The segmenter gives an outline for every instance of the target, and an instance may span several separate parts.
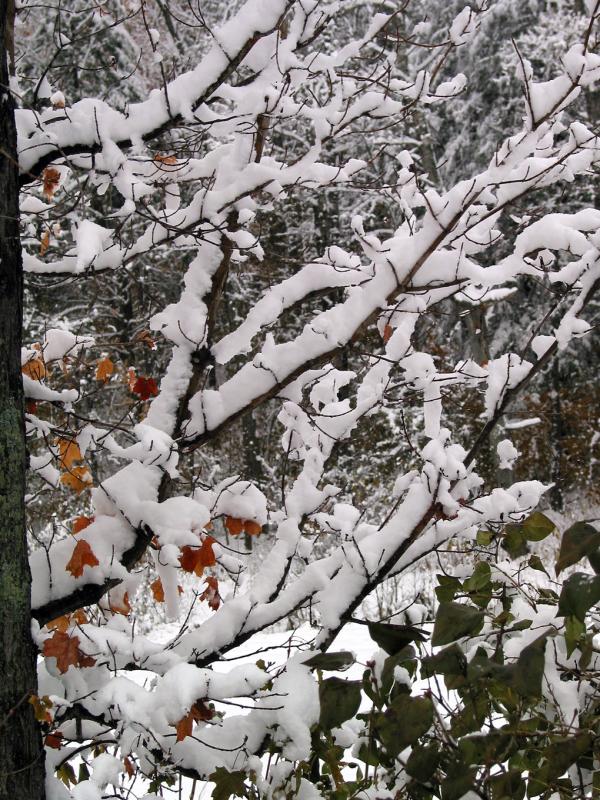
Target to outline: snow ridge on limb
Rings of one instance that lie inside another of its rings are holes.
[[[40,115],[21,109],[17,115],[19,138],[18,152],[23,185],[38,178],[44,168],[59,157],[104,151],[106,155],[121,149],[139,145],[145,141],[155,138],[181,122],[194,120],[194,112],[211,97],[218,87],[232,75],[260,39],[268,36],[279,26],[284,15],[294,5],[294,0],[247,0],[238,13],[216,32],[217,41],[195,69],[177,77],[162,90],[155,90],[147,101],[129,106],[127,115],[118,112],[100,100],[83,100],[67,109],[51,109]]]

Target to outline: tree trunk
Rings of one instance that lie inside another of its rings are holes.
[[[36,651],[31,635],[30,597],[31,579],[28,562],[24,505],[26,454],[23,415],[23,398],[20,362],[22,315],[22,265],[19,232],[19,200],[14,109],[12,98],[8,91],[9,73],[7,61],[12,23],[9,0],[0,0],[0,205],[0,636],[0,797],[33,800],[44,799],[44,758],[40,732],[29,697],[37,692]]]

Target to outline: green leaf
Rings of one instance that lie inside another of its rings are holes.
[[[481,561],[476,564],[472,575],[468,579],[463,582],[463,587],[466,592],[471,592],[480,590],[490,584],[491,578],[491,570],[488,562]]]
[[[575,564],[584,557],[594,553],[600,546],[600,532],[586,522],[578,522],[573,525],[564,533],[555,569],[557,575],[566,568]]]
[[[476,770],[470,769],[461,761],[458,761],[447,768],[447,776],[442,782],[441,786],[442,794],[442,800],[461,800],[469,791],[474,785],[476,777]]]
[[[583,623],[587,612],[590,608],[600,601],[600,576],[592,576],[588,574],[578,572],[568,578],[563,585],[559,600],[557,616],[574,616]]]
[[[431,656],[424,657],[421,662],[421,673],[423,678],[433,677],[434,674],[441,674],[445,676],[466,676],[466,668],[467,664],[465,655],[458,644],[452,644],[439,652]]]
[[[321,682],[319,687],[320,705],[321,706],[319,724],[324,731],[328,731],[339,726],[357,713],[361,700],[361,681],[350,681],[335,677],[331,677]]]
[[[72,784],[76,784],[77,782],[73,766],[68,762],[64,762],[56,771],[56,776],[68,787]]]
[[[404,694],[398,694],[385,712],[377,715],[374,721],[374,729],[376,734],[388,753],[393,756],[397,755],[409,745],[413,744],[430,729],[433,719],[433,703],[429,697],[414,697]]]
[[[538,698],[542,696],[542,682],[544,673],[545,657],[545,648],[548,634],[544,634],[529,645],[521,652],[516,663],[510,667],[511,671],[509,684],[523,697],[533,697]]]
[[[412,646],[407,646],[398,653],[388,656],[385,661],[381,674],[381,689],[384,695],[388,693],[394,684],[394,671],[397,666],[403,666],[409,673],[412,677],[416,669],[415,651]]]
[[[225,767],[218,767],[208,778],[216,784],[212,794],[213,800],[229,800],[230,796],[241,797],[247,797],[247,791],[245,783],[247,777],[245,771],[237,771],[229,772]]]
[[[386,624],[377,622],[370,622],[368,626],[371,638],[384,650],[390,655],[396,655],[408,645],[416,641],[421,642],[426,641],[428,635],[420,629],[409,625]]]
[[[507,761],[511,750],[515,750],[515,739],[505,732],[495,730],[485,734],[478,734],[462,738],[458,744],[460,751],[465,762],[470,765],[482,765],[489,766]]]
[[[542,562],[539,556],[534,554],[535,555],[531,555],[528,561],[528,566],[533,569],[537,571],[541,571],[547,575],[549,575]]]
[[[510,524],[506,526],[501,545],[508,553],[512,558],[516,558],[529,554],[529,549],[522,525],[516,525]]]
[[[544,634],[522,650],[516,662],[505,665],[496,663],[490,659],[485,651],[479,649],[468,665],[467,676],[470,681],[481,679],[491,678],[500,685],[511,689],[526,698],[539,698],[542,694],[542,681],[544,672],[545,656],[545,649],[547,634]]]
[[[474,634],[480,631],[483,625],[484,617],[483,612],[473,606],[449,602],[440,604],[435,620],[432,637],[432,646],[439,646],[448,644],[462,637]]]
[[[377,767],[381,764],[381,754],[375,741],[371,740],[370,745],[367,743],[362,743],[359,748],[357,756],[360,761],[369,765]]]
[[[600,549],[588,554],[588,559],[590,564],[592,568],[596,574],[600,574]]]
[[[354,653],[347,651],[341,651],[330,653],[318,653],[303,663],[312,669],[317,669],[333,671],[346,671],[355,661]]]
[[[439,603],[452,601],[461,587],[460,579],[442,574],[437,574],[438,585],[435,590]]]
[[[406,763],[406,773],[420,782],[429,782],[439,763],[439,746],[438,742],[434,740],[431,744],[424,746],[416,745],[413,749]]]
[[[581,757],[587,754],[593,744],[593,737],[586,731],[580,731],[571,736],[555,740],[543,750],[544,762],[540,769],[532,773],[532,777],[548,788],[548,784],[557,780]]]
[[[585,634],[586,630],[585,624],[579,620],[576,616],[567,616],[565,620],[565,640],[567,647],[567,657],[570,657],[577,646],[582,636]]]
[[[526,785],[522,777],[520,770],[511,770],[504,774],[491,777],[488,782],[490,787],[492,800],[522,800],[525,794]]]
[[[540,541],[544,539],[554,531],[556,526],[551,520],[539,511],[535,511],[526,519],[521,524],[521,528],[525,537],[529,541]]]
[[[494,535],[492,531],[479,530],[476,535],[476,543],[481,546],[488,546],[491,544]]]

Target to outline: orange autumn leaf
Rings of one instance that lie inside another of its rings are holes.
[[[136,372],[133,367],[129,367],[127,373],[127,380],[128,386],[130,391],[133,391],[133,387],[135,386],[137,379]]]
[[[202,700],[197,700],[192,706],[189,712],[180,720],[174,726],[177,732],[176,742],[182,741],[188,736],[192,735],[194,721],[207,721],[213,718],[215,714],[214,709],[209,706]]]
[[[213,719],[215,715],[215,710],[205,702],[209,698],[205,698],[196,701],[192,707],[191,712],[195,721],[207,721]]]
[[[185,545],[181,549],[179,560],[181,567],[184,571],[191,573],[195,573],[198,577],[202,576],[204,569],[201,559],[200,548]]]
[[[262,526],[258,522],[251,520],[244,520],[244,528],[246,533],[251,536],[256,536],[260,534],[262,530]]]
[[[50,231],[46,229],[43,233],[40,240],[40,256],[44,256],[48,249],[50,241]]]
[[[156,602],[162,603],[165,599],[164,590],[161,579],[157,578],[150,586],[153,596]]]
[[[179,742],[184,740],[188,736],[192,736],[194,718],[191,709],[190,712],[175,724],[176,732],[176,741]]]
[[[60,172],[56,169],[48,166],[43,172],[42,176],[43,184],[43,193],[48,200],[51,200],[60,182]]]
[[[156,602],[162,603],[165,599],[164,590],[161,579],[157,578],[150,586],[153,596]],[[177,588],[179,594],[183,594],[183,590],[182,586],[178,585]]]
[[[97,362],[95,373],[95,379],[100,382],[107,383],[114,372],[115,368],[114,364],[109,357],[104,357]]]
[[[236,536],[242,533],[244,529],[244,524],[243,520],[228,515],[225,519],[225,526],[231,535]]]
[[[86,467],[82,466],[76,466],[71,468],[69,472],[66,472],[61,475],[60,482],[78,493],[92,485],[92,479],[90,474]]]
[[[177,159],[175,155],[170,155],[156,154],[154,157],[154,161],[158,163],[159,165],[162,164],[170,166],[177,164]]]
[[[42,651],[44,656],[49,657],[55,657],[58,669],[62,673],[66,673],[70,665],[84,667],[92,666],[96,663],[95,659],[81,651],[79,647],[80,641],[79,636],[70,636],[66,633],[56,631],[52,637],[45,640]]]
[[[21,368],[23,374],[36,381],[40,381],[46,377],[47,371],[44,361],[38,356],[27,361]]]
[[[128,592],[125,592],[123,596],[119,599],[114,601],[110,600],[109,603],[110,610],[114,613],[119,614],[126,616],[132,611],[129,599]]]
[[[201,577],[205,568],[216,564],[216,557],[213,550],[213,545],[217,542],[212,537],[206,536],[200,547],[195,547],[187,545],[182,547],[179,559],[182,569],[187,572],[194,573],[199,577]]]
[[[213,537],[206,535],[200,549],[201,558],[202,562],[205,567],[213,566],[217,563],[213,548],[214,544],[216,544],[216,541]]]
[[[158,386],[156,382],[153,378],[147,378],[139,375],[131,389],[132,393],[137,395],[142,401],[148,400],[152,396],[158,396]]]
[[[29,698],[28,702],[33,706],[35,719],[40,722],[52,723],[52,716],[48,710],[54,705],[47,694],[40,697],[38,695],[32,694]]]
[[[94,516],[90,517],[84,516],[77,516],[73,522],[72,527],[72,532],[75,536],[77,534],[86,528],[93,522],[95,518]]]
[[[59,438],[57,442],[59,453],[60,469],[70,469],[74,463],[82,460],[82,455],[78,443],[73,439]]]
[[[143,342],[149,349],[154,350],[156,349],[156,343],[148,330],[144,330],[137,333],[134,338],[134,341]]]
[[[66,632],[68,629],[71,621],[70,614],[65,614],[46,623],[46,627],[50,630],[57,630],[61,632]]]
[[[81,609],[77,609],[72,615],[72,619],[79,625],[88,623],[88,619],[86,613]]]
[[[206,579],[207,587],[200,596],[200,600],[206,600],[210,608],[216,611],[220,607],[221,599],[218,588],[218,581],[216,577],[211,576]]]
[[[45,745],[53,749],[59,749],[62,747],[62,743],[63,735],[61,731],[55,731],[47,734],[44,740]]]
[[[129,777],[133,777],[135,770],[133,763],[129,757],[125,757],[123,762],[125,771]]]
[[[77,578],[82,576],[85,566],[94,567],[100,564],[88,542],[80,539],[77,543],[70,559],[66,566],[66,570]]]
[[[387,343],[391,337],[393,333],[393,328],[388,324],[386,324],[384,328],[383,335],[383,339],[384,343]]]

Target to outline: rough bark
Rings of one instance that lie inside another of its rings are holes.
[[[36,651],[31,635],[30,596],[31,578],[28,561],[24,505],[26,454],[23,415],[23,398],[20,362],[22,311],[22,267],[18,217],[19,183],[13,101],[7,89],[9,82],[7,56],[11,29],[10,0],[0,0],[0,218],[0,637],[0,797],[44,799],[44,760],[41,736],[29,698],[37,692]]]

